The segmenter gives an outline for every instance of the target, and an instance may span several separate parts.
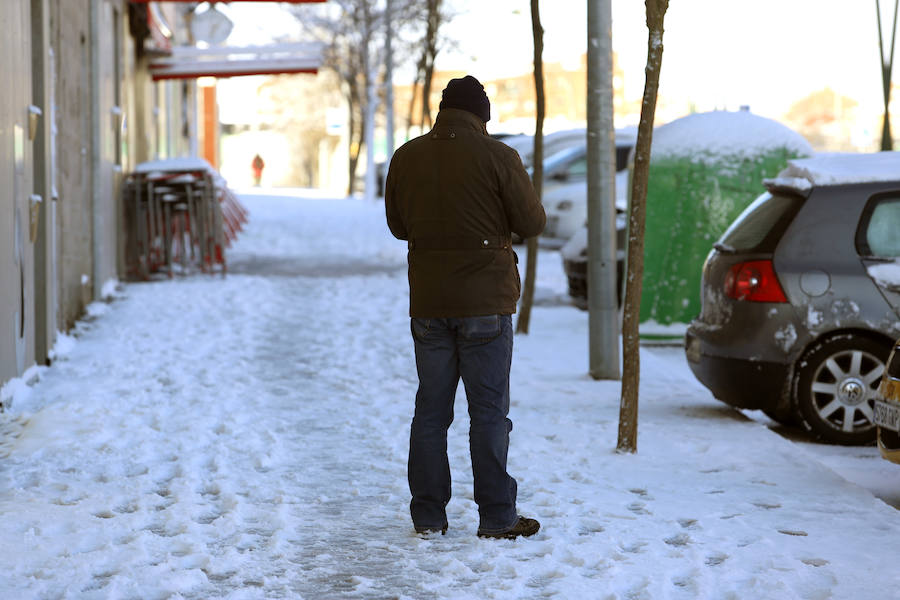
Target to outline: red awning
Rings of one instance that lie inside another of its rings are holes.
[[[134,4],[139,4],[153,2],[180,2],[184,3],[191,2],[196,2],[199,0],[129,0]],[[284,3],[292,4],[309,3],[323,3],[328,0],[277,0],[278,1]],[[242,2],[271,2],[276,0],[220,0],[227,3]]]
[[[317,74],[318,67],[304,66],[290,60],[285,60],[253,60],[209,62],[185,64],[173,63],[152,68],[151,73],[154,81],[173,79],[192,79],[202,77],[212,77],[223,78],[239,76],[257,75],[292,74]]]
[[[261,46],[241,47],[213,47],[209,48],[181,47],[173,48],[171,56],[158,58],[149,64],[153,80],[200,78],[208,76],[221,78],[250,75],[295,74],[316,74],[322,63],[322,45],[317,43],[287,43]]]

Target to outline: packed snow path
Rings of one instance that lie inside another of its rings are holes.
[[[460,391],[449,443],[455,484],[447,536],[416,537],[407,514],[406,451],[416,383],[407,315],[405,245],[388,237],[381,206],[353,200],[248,197],[252,223],[230,255],[227,278],[201,276],[129,286],[110,305],[94,305],[70,347],[59,348],[57,362],[17,396],[3,427],[12,432],[0,448],[0,598],[630,598],[885,598],[898,590],[896,561],[900,514],[760,425],[713,401],[691,377],[679,348],[644,351],[639,455],[614,455],[619,385],[585,377],[585,314],[559,303],[537,309],[531,336],[518,338],[514,368],[510,470],[520,483],[520,512],[540,518],[544,529],[531,540],[480,541],[471,487],[464,394]],[[563,289],[556,255],[546,254],[542,292],[550,298]]]

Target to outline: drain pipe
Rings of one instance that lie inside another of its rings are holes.
[[[95,301],[100,299],[102,273],[101,256],[103,221],[101,191],[102,167],[102,147],[101,105],[100,46],[101,0],[90,0],[89,25],[90,53],[90,94],[91,102],[90,111],[91,133],[91,201],[92,227],[92,296]]]

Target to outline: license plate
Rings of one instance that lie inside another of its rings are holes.
[[[874,404],[874,422],[879,426],[896,432],[900,432],[900,408],[882,401],[876,400]]]

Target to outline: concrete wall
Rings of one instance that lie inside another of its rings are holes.
[[[0,179],[5,183],[0,190],[0,382],[19,375],[33,362],[34,328],[34,310],[33,251],[30,239],[30,198],[33,191],[32,158],[32,142],[29,135],[29,107],[31,103],[31,50],[30,1],[0,1],[0,23],[4,23],[5,34],[0,39],[0,72],[3,76],[5,91],[0,96]]]
[[[91,149],[90,0],[53,1],[51,17],[51,44],[54,48],[56,59],[56,104],[57,185],[58,199],[56,204],[58,245],[57,270],[57,283],[59,308],[58,325],[61,330],[68,330],[82,313],[86,304],[93,297],[89,283],[92,270]]]
[[[140,161],[156,158],[163,145],[168,155],[183,155],[191,146],[190,129],[183,126],[193,100],[193,85],[172,84],[170,91],[150,81],[146,58],[136,51],[140,42],[131,35],[128,0],[0,0],[0,20],[6,33],[0,40],[0,73],[6,89],[0,96],[0,179],[7,184],[0,188],[0,387],[35,363],[45,363],[58,331],[67,331],[83,313],[87,303],[99,298],[104,285],[124,276],[120,196],[122,177]],[[33,131],[28,127],[31,120],[38,126]],[[30,110],[41,118],[28,117]]]
[[[121,10],[119,3],[106,0],[93,0],[98,14],[93,15],[95,31],[92,35],[96,45],[92,66],[96,83],[92,120],[93,171],[92,176],[93,260],[90,285],[92,299],[99,299],[103,285],[117,279],[117,259],[120,233],[118,182],[121,172],[120,150],[117,146],[119,126],[121,122],[121,87],[122,83],[121,62]]]

